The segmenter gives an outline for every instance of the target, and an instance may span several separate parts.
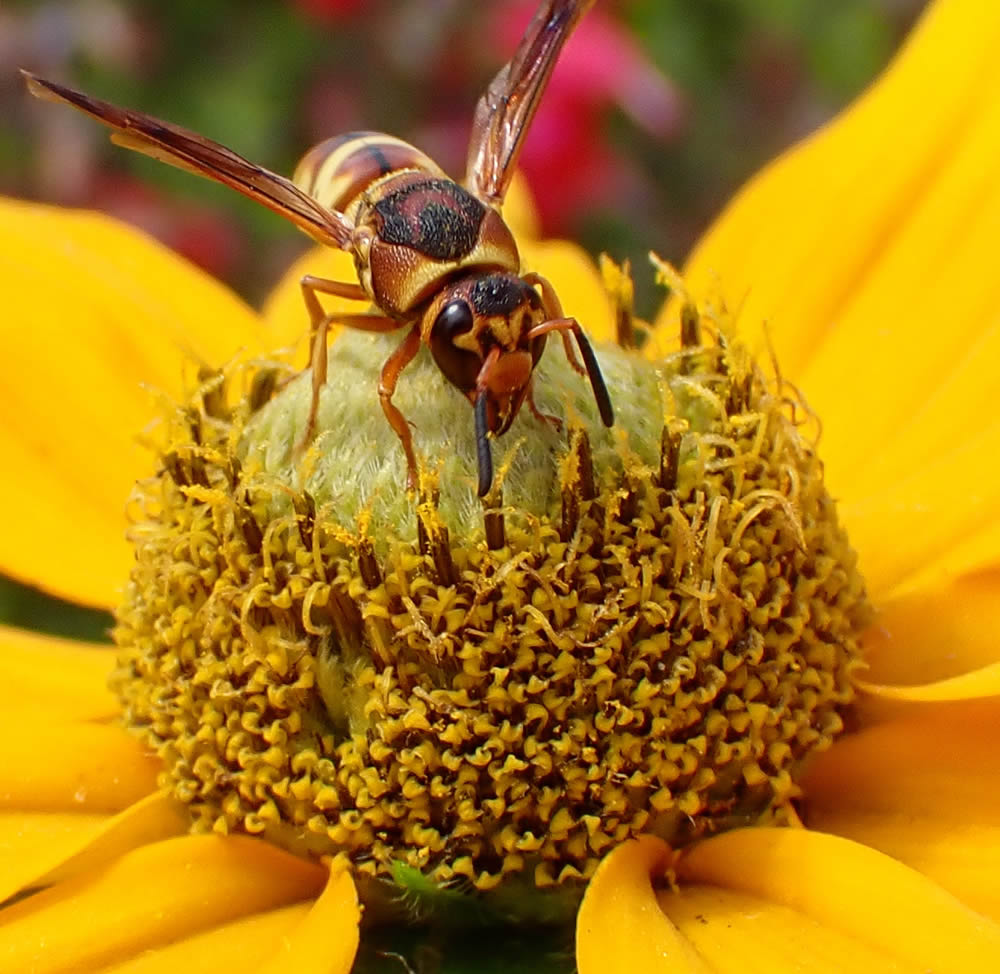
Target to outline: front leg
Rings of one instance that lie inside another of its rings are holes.
[[[391,401],[397,385],[400,374],[413,359],[419,350],[421,341],[419,326],[414,326],[404,340],[385,363],[381,371],[378,392],[383,411],[390,425],[400,439],[407,460],[407,488],[414,491],[417,487],[417,466],[409,424],[401,412]]]
[[[540,287],[541,292],[542,306],[549,320],[561,320],[565,319],[561,303],[552,284],[545,278],[536,272],[530,272],[522,276],[528,285]],[[560,329],[560,336],[567,359],[574,370],[581,375],[586,375],[585,367],[578,360],[569,338],[569,332],[565,329]]]
[[[529,380],[527,399],[530,410],[537,420],[548,424],[557,432],[562,432],[563,422],[559,417],[541,411],[537,405],[534,398],[534,383],[533,378]]]

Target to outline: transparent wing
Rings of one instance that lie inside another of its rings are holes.
[[[93,117],[113,130],[112,141],[177,167],[219,182],[266,206],[286,218],[319,242],[342,249],[350,249],[352,227],[340,212],[326,209],[300,190],[289,180],[252,163],[225,147],[190,131],[136,111],[121,108],[60,84],[40,78],[22,70],[30,92],[41,99],[65,103]]]
[[[544,0],[532,20],[511,60],[495,77],[478,103],[474,119],[467,164],[466,185],[474,194],[488,203],[502,203],[512,177],[523,141],[557,59],[566,40],[594,0]]]

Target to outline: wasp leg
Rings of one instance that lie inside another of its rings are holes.
[[[420,348],[420,334],[419,327],[414,326],[403,341],[384,364],[381,371],[378,392],[383,411],[390,425],[400,439],[407,461],[407,488],[414,491],[417,487],[417,468],[410,428],[405,418],[398,408],[392,404],[391,400],[401,373],[416,355]]]
[[[299,447],[305,447],[312,438],[315,428],[320,391],[327,379],[327,357],[326,350],[328,329],[333,319],[320,304],[317,293],[323,293],[355,300],[368,300],[368,296],[359,284],[334,281],[312,275],[304,275],[300,281],[303,298],[310,316],[310,365],[312,373],[312,399],[305,433]]]
[[[529,407],[532,413],[539,421],[547,423],[559,433],[562,429],[563,425],[562,420],[558,417],[541,411],[538,407],[534,399],[534,382],[529,380],[527,399]]]
[[[530,286],[537,286],[541,289],[542,305],[549,320],[564,320],[565,316],[559,299],[551,283],[545,278],[536,272],[529,272],[522,277]],[[583,375],[587,374],[585,369],[577,357],[570,341],[568,329],[560,329],[560,335],[566,356],[571,366],[578,374]]]
[[[526,334],[529,341],[554,331],[560,332],[564,337],[564,345],[568,343],[568,334],[572,332],[580,349],[586,368],[586,373],[589,379],[602,421],[606,427],[611,427],[614,422],[613,410],[608,391],[598,362],[591,345],[579,323],[573,317],[563,317],[546,321],[530,329]]]
[[[316,333],[311,357],[312,375],[312,394],[309,414],[304,435],[299,445],[299,449],[305,449],[313,436],[318,415],[320,393],[326,381],[328,356],[326,338],[330,324],[335,322],[354,329],[376,333],[387,333],[398,329],[403,325],[395,319],[375,313],[358,313],[352,314],[335,312],[327,316]]]

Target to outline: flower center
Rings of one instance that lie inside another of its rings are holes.
[[[378,407],[375,376],[399,337],[345,334],[333,344],[316,441],[304,454],[297,449],[309,404],[309,376],[275,384],[275,372],[250,365],[210,380],[170,420],[158,475],[141,484],[132,533],[137,557],[115,632],[121,656],[114,680],[128,723],[163,760],[165,780],[191,811],[194,829],[258,834],[301,855],[347,854],[362,879],[544,888],[587,878],[611,845],[648,831],[675,843],[779,814],[797,795],[795,781],[805,760],[840,733],[867,608],[862,580],[822,479],[822,465],[798,426],[806,414],[786,390],[773,387],[733,339],[701,341],[702,322],[688,309],[681,350],[657,366],[616,347],[600,354],[616,410],[616,428],[602,427],[587,385],[551,346],[535,375],[538,405],[565,420],[562,432],[524,410],[509,432],[492,443],[502,496],[477,500],[473,410],[443,379],[424,350],[401,380],[396,402],[410,423],[424,473],[419,497],[406,496],[403,452]],[[249,391],[237,405],[228,404],[239,379]]]

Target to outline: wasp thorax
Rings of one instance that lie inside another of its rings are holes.
[[[379,308],[398,314],[410,313],[459,271],[517,271],[520,260],[514,239],[500,215],[456,183],[417,172],[406,172],[389,176],[368,190],[358,214],[358,225],[374,235],[367,270],[369,291]]]
[[[293,448],[309,405],[309,381],[289,381],[271,401],[221,404],[221,380],[176,411],[159,473],[138,487],[134,569],[118,617],[119,666],[114,681],[127,723],[164,760],[164,783],[190,808],[192,829],[256,834],[304,856],[346,854],[359,876],[392,883],[406,867],[441,885],[463,881],[480,890],[579,886],[612,845],[647,831],[678,844],[720,829],[778,817],[797,795],[796,778],[805,760],[840,733],[859,656],[856,634],[867,617],[863,583],[788,390],[771,387],[732,342],[687,347],[658,366],[613,349],[601,361],[618,406],[615,431],[606,430],[593,397],[562,355],[542,357],[541,403],[570,427],[562,436],[531,417],[498,444],[504,506],[485,513],[476,498],[475,442],[467,429],[468,403],[451,392],[428,355],[418,357],[399,392],[408,416],[420,430],[427,471],[419,501],[406,495],[397,445],[371,400],[370,380],[391,340],[349,334],[331,349],[332,394],[320,412],[316,449],[301,459]],[[439,309],[440,328],[453,340],[486,307],[473,299],[473,284]],[[251,372],[227,376],[229,388],[256,388]]]

